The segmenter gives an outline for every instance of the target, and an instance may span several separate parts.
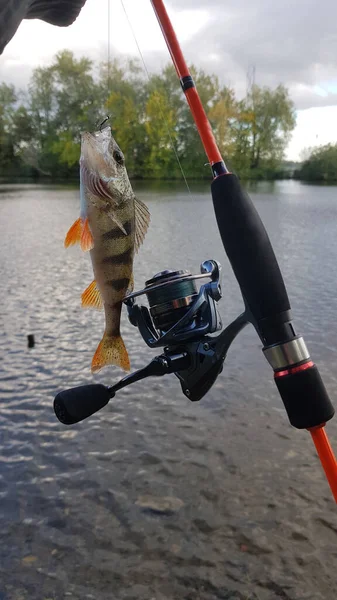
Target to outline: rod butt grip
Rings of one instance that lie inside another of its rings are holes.
[[[280,373],[275,373],[275,382],[284,404],[291,424],[298,429],[309,429],[323,424],[330,420],[334,415],[335,411],[316,365],[301,370],[291,370]]]

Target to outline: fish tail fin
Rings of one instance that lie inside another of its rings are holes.
[[[130,360],[123,340],[120,334],[111,336],[105,332],[97,348],[94,356],[92,360],[91,368],[92,372],[96,372],[108,365],[113,365],[121,367],[124,371],[130,371]]]
[[[67,248],[68,247],[77,244],[75,243],[80,243],[82,234],[83,227],[83,223],[81,218],[80,216],[73,224],[70,228],[67,234],[64,242],[64,246]]]

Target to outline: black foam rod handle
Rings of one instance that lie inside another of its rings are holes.
[[[224,247],[236,276],[246,303],[257,324],[264,319],[272,319],[280,314],[290,310],[290,304],[282,276],[269,238],[257,211],[247,193],[243,190],[237,177],[231,173],[217,177],[212,183],[212,197],[218,226]]]
[[[54,400],[54,410],[57,417],[63,424],[70,425],[81,421],[90,416],[105,406],[109,401],[112,396],[110,390],[102,384],[93,384],[78,387],[63,391],[57,394]]]

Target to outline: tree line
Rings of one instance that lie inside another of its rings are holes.
[[[18,90],[12,85],[0,83],[0,176],[8,178],[19,177],[50,177],[54,179],[70,179],[77,178],[81,131],[98,129],[100,121],[109,113],[113,134],[126,157],[128,172],[131,177],[172,179],[181,177],[178,157],[185,174],[188,178],[210,178],[204,152],[173,67],[168,65],[162,71],[146,78],[137,60],[97,64],[85,57],[77,59],[71,51],[65,50],[56,55],[49,66],[34,69],[27,90]],[[262,178],[280,176],[284,152],[295,124],[294,106],[285,87],[280,85],[274,89],[250,85],[245,98],[238,100],[232,88],[220,84],[218,77],[192,67],[191,70],[221,151],[229,167],[242,177]]]
[[[300,169],[294,172],[294,177],[307,181],[328,182],[337,182],[337,144],[325,144],[327,145],[320,146],[307,150],[308,157],[303,162]]]

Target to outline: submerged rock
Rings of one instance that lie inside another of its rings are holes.
[[[184,506],[184,502],[180,499],[176,497],[156,497],[148,495],[139,496],[135,503],[138,507],[139,506],[146,511],[154,513],[154,514],[169,515],[173,514],[177,512]]]

